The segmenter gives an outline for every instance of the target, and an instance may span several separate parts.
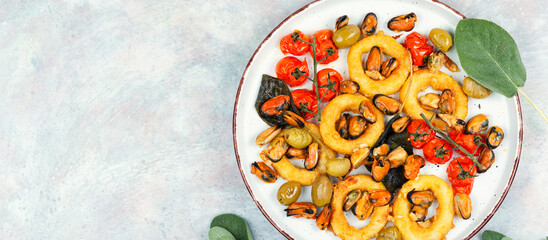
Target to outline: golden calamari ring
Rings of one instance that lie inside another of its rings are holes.
[[[364,147],[364,144],[370,147],[373,146],[384,130],[384,119],[382,112],[375,108],[375,113],[377,120],[375,123],[369,125],[364,133],[358,138],[353,140],[349,140],[342,138],[335,128],[336,123],[341,116],[342,112],[349,111],[359,114],[359,106],[362,101],[372,101],[368,98],[361,95],[344,94],[338,96],[332,100],[326,105],[321,114],[320,130],[324,143],[337,152],[344,154],[352,154],[353,150],[359,147]]]
[[[422,112],[427,119],[433,119],[432,122],[435,127],[445,129],[445,123],[440,119],[435,119],[431,117],[436,114],[421,107],[417,95],[426,89],[430,86],[437,91],[442,91],[449,88],[453,93],[456,104],[456,108],[452,115],[453,115],[459,119],[465,120],[468,110],[468,98],[462,90],[461,85],[449,75],[440,71],[432,72],[428,69],[422,69],[413,73],[412,79],[412,83],[407,100],[404,101],[409,85],[407,80],[399,93],[401,103],[402,102],[406,101],[404,106],[403,111],[414,119],[422,119],[420,115]]]
[[[396,93],[402,86],[409,74],[411,62],[408,52],[405,48],[392,37],[384,34],[383,31],[379,31],[377,34],[364,38],[352,46],[349,51],[347,57],[349,75],[350,79],[358,83],[360,87],[359,91],[366,96],[372,97],[377,94],[383,94],[388,95]],[[366,75],[363,65],[362,57],[363,53],[370,51],[373,46],[378,47],[386,54],[397,59],[396,60],[398,65],[394,71],[387,78],[380,80],[375,80]]]
[[[301,168],[294,166],[292,162],[287,158],[284,155],[281,160],[277,162],[271,162],[271,165],[278,174],[279,176],[288,181],[295,181],[303,185],[311,185],[315,181],[317,177],[326,172],[326,163],[329,158],[329,154],[336,156],[336,153],[332,150],[328,148],[329,153],[330,154],[326,153],[320,146],[320,153],[319,160],[318,164],[315,169],[311,171]],[[305,122],[305,126],[317,137],[321,139],[320,132],[318,126],[314,124],[309,122]],[[284,135],[284,130],[280,134]],[[314,139],[313,142],[317,142]]]
[[[417,179],[409,181],[403,185],[394,203],[393,209],[394,219],[394,223],[401,233],[404,239],[409,240],[439,240],[444,238],[447,233],[451,230],[453,224],[454,212],[453,193],[452,189],[447,182],[434,175],[420,175]],[[410,217],[410,212],[412,205],[407,198],[407,194],[412,190],[419,191],[430,190],[434,195],[438,201],[439,205],[437,209],[436,214],[433,218],[434,219],[430,226],[426,228],[419,226],[417,222],[413,221]]]
[[[385,226],[388,221],[389,209],[389,205],[381,207],[375,207],[373,212],[370,218],[370,222],[364,227],[360,229],[350,225],[349,224],[344,214],[343,207],[345,199],[349,192],[356,189],[370,192],[377,189],[386,190],[383,184],[379,182],[375,182],[369,175],[353,175],[348,177],[343,181],[336,184],[333,189],[333,196],[331,204],[332,210],[332,218],[330,223],[332,227],[334,234],[345,240],[369,239],[376,236]]]

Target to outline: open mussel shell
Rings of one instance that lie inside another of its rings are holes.
[[[362,195],[362,194],[361,190],[357,189],[351,191],[347,194],[343,208],[344,211],[346,211],[350,210]]]
[[[366,37],[372,35],[376,32],[378,23],[376,15],[373,13],[371,12],[367,14],[360,25],[360,30],[363,36]]]
[[[363,116],[357,115],[352,117],[351,117],[348,122],[348,130],[349,138],[352,139],[356,139],[360,137],[365,131],[367,127],[367,121]]]
[[[469,195],[462,193],[456,193],[454,197],[454,201],[455,211],[456,215],[460,217],[465,220],[470,218],[472,209],[472,204]]]
[[[400,15],[395,17],[390,20],[389,19],[388,25],[387,23],[389,29],[396,32],[403,31],[411,31],[414,27],[417,20],[416,14],[414,13],[408,13],[410,14]]]
[[[287,216],[302,217],[308,219],[316,219],[316,214],[317,210],[315,205],[313,203],[305,202],[296,202],[294,203],[289,205],[284,211],[286,211]]]
[[[494,149],[498,147],[502,142],[504,138],[504,134],[503,130],[499,127],[498,126],[494,126],[489,129],[488,134],[486,139],[486,143],[489,148]]]
[[[475,134],[483,132],[488,129],[489,123],[487,116],[483,114],[479,114],[469,119],[466,125],[465,130],[467,134]]]
[[[380,207],[388,205],[392,200],[394,195],[390,192],[386,190],[372,190],[369,194],[369,202],[375,207]]]
[[[305,160],[305,161],[304,165],[307,170],[311,171],[315,169],[319,161],[319,144],[315,142],[312,142],[308,147],[308,154]]]
[[[494,152],[491,148],[485,147],[483,147],[481,151],[479,156],[478,161],[480,163],[481,167],[478,167],[477,170],[478,173],[483,173],[487,171],[492,165],[495,161],[495,156]]]
[[[435,198],[434,194],[430,191],[427,190],[423,191],[419,191],[411,190],[407,195],[407,200],[411,203],[422,207],[427,208],[432,204],[435,199]]]

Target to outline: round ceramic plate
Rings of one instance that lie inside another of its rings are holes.
[[[413,31],[427,35],[432,28],[442,28],[453,34],[459,20],[465,17],[445,4],[436,1],[422,0],[410,1],[396,0],[326,0],[314,2],[302,8],[279,24],[265,39],[258,48],[249,62],[242,77],[238,91],[234,109],[233,128],[235,151],[241,174],[250,194],[267,219],[288,239],[339,239],[330,231],[320,231],[313,220],[285,216],[284,207],[276,199],[276,191],[286,180],[279,178],[275,183],[267,184],[251,174],[251,164],[256,161],[260,161],[259,154],[262,149],[254,143],[256,136],[268,127],[258,116],[254,108],[254,104],[260,85],[262,74],[275,75],[275,66],[278,60],[284,57],[279,48],[279,40],[297,28],[309,36],[317,30],[326,29],[333,29],[335,20],[342,15],[348,15],[351,24],[359,24],[369,11],[377,15],[379,29],[392,36],[404,34],[397,40],[401,43],[410,32],[397,33],[387,29],[386,25],[390,18],[412,12],[416,13],[418,21]],[[496,161],[490,170],[476,178],[471,196],[473,204],[473,211],[470,219],[465,220],[455,217],[454,222],[455,227],[448,233],[447,239],[468,239],[475,235],[493,215],[502,202],[513,180],[518,165],[522,139],[522,123],[520,106],[518,97],[508,98],[494,92],[485,99],[470,99],[468,118],[479,113],[487,114],[491,125],[498,125],[506,132],[503,144],[495,150]],[[325,65],[320,65],[318,70],[329,67],[335,69],[348,79],[348,71],[346,61],[347,49],[340,49],[338,61]],[[434,174],[448,181],[446,172],[447,164],[443,165],[428,164],[421,170],[421,174]],[[351,213],[347,213],[347,218],[352,225],[363,228],[368,221],[358,221]],[[311,201],[310,187],[305,186],[298,201]],[[452,73],[443,67],[442,70],[461,82],[465,76],[465,72]],[[460,62],[453,47],[447,54],[458,64]],[[363,167],[351,174],[368,174]],[[307,58],[307,62],[312,63],[312,59],[308,54],[297,58]],[[308,83],[298,88],[310,89],[312,84]],[[414,150],[416,154],[421,154],[421,151]]]

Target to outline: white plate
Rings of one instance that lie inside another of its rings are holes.
[[[317,30],[333,28],[336,19],[345,14],[349,16],[351,24],[359,24],[369,11],[377,14],[379,29],[392,36],[400,34],[387,29],[386,24],[391,17],[412,12],[416,13],[418,20],[414,30],[426,36],[431,28],[442,28],[453,34],[457,24],[464,16],[442,3],[436,1],[422,0],[413,1],[393,0],[376,1],[372,0],[325,0],[314,2],[302,8],[287,18],[268,35],[258,48],[250,60],[241,80],[234,108],[233,129],[236,156],[242,177],[252,197],[267,219],[288,239],[338,239],[332,232],[318,230],[313,220],[299,219],[285,216],[284,207],[276,201],[276,190],[286,181],[280,178],[275,183],[266,184],[250,173],[252,162],[260,161],[259,153],[262,149],[255,145],[255,137],[268,126],[258,116],[254,108],[254,104],[259,88],[262,74],[275,75],[275,64],[284,56],[279,49],[278,45],[281,38],[297,28],[309,36]],[[481,229],[497,210],[506,195],[513,180],[519,161],[522,138],[522,126],[521,111],[518,97],[508,98],[494,92],[488,98],[480,100],[470,98],[468,118],[481,112],[488,116],[491,124],[499,126],[505,131],[505,139],[501,146],[495,150],[496,162],[488,171],[476,178],[471,196],[473,204],[472,218],[466,221],[456,217],[454,221],[455,228],[449,232],[446,239],[469,239]],[[346,63],[347,49],[340,49],[338,60],[327,65],[320,65],[318,70],[329,67],[338,70],[346,80],[348,75]],[[445,170],[447,165],[428,164],[421,170],[421,174],[434,174],[447,181]],[[311,201],[310,187],[304,187],[299,201]],[[355,227],[363,227],[367,222],[359,222],[351,213],[346,216]],[[466,73],[451,73],[445,69],[441,69],[461,82]],[[453,47],[448,54],[458,64],[458,57]],[[404,32],[398,40],[401,43],[409,32]],[[363,167],[359,172],[354,171],[353,174],[367,172]],[[309,84],[301,88],[312,89]],[[312,63],[311,57],[307,56],[308,62]]]

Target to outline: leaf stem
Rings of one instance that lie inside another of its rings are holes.
[[[533,106],[539,113],[546,122],[547,124],[548,122],[548,118],[544,112],[528,97],[521,89],[522,88],[517,87],[518,92],[526,98]]]

